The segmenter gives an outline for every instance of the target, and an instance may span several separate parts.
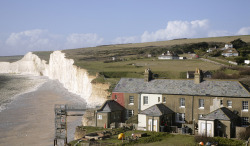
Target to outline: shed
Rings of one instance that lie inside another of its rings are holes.
[[[237,115],[226,107],[222,107],[202,117],[200,117],[198,121],[199,131],[198,130],[199,135],[211,137],[218,136],[226,137],[231,138],[235,137],[235,128],[237,124],[238,126],[239,120],[238,122],[239,118],[238,115]]]
[[[171,126],[173,121],[172,122],[173,118],[174,112],[166,106],[163,104],[156,104],[142,111],[138,114],[138,129],[152,131],[157,131],[155,132],[163,131],[163,128],[167,129],[167,127]],[[161,126],[161,131],[160,129]]]

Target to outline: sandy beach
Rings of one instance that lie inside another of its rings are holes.
[[[12,146],[27,146],[31,145],[44,146],[49,146],[53,145],[54,136],[55,132],[54,127],[54,104],[81,104],[85,106],[86,102],[79,96],[71,93],[66,90],[58,81],[52,80],[48,80],[35,91],[23,94],[15,98],[15,100],[8,104],[7,109],[0,112],[0,145],[3,146],[11,145]],[[67,119],[69,123],[68,128],[70,129],[68,132],[68,141],[73,140],[75,126],[81,124],[81,117],[71,117]]]

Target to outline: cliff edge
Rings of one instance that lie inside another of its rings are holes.
[[[0,73],[8,73],[27,74],[39,76],[46,76],[50,79],[57,79],[63,84],[65,88],[74,93],[79,95],[87,101],[88,106],[92,106],[101,105],[106,99],[108,95],[107,89],[109,88],[109,84],[99,84],[91,83],[92,80],[96,78],[96,76],[90,76],[86,70],[78,67],[74,65],[74,60],[65,58],[65,54],[60,51],[55,51],[50,55],[49,64],[46,63],[46,61],[41,59],[36,55],[30,52],[25,55],[22,59],[16,62],[11,63],[7,62],[0,62]]]

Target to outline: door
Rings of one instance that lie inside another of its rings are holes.
[[[152,131],[152,119],[148,119],[148,131]]]
[[[157,121],[158,120],[148,119],[148,131],[157,131],[158,129],[158,125]]]
[[[205,136],[206,128],[206,126],[204,122],[202,122],[201,125],[200,134],[201,132],[202,136]]]
[[[207,123],[207,137],[212,137],[212,124],[211,123]]]
[[[212,128],[212,124],[211,123],[207,123],[203,122],[202,121],[201,126],[200,132],[202,136],[212,137],[213,136],[212,132],[213,132]],[[207,132],[207,136],[206,134]]]

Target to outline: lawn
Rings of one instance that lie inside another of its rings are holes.
[[[107,129],[95,127],[81,127],[88,131],[87,132],[87,133],[94,132],[96,128],[96,131],[111,131],[112,135],[111,137],[103,140],[99,140],[95,142],[101,145],[134,145],[143,146],[141,145],[148,146],[154,145],[161,146],[166,146],[164,145],[171,146],[182,145],[191,146],[196,145],[199,143],[195,141],[195,136],[191,135],[173,134],[162,132],[154,132],[146,131],[132,130],[120,128],[114,129]],[[228,139],[226,138],[217,137],[215,138],[209,138],[211,139],[209,140],[216,141],[221,145],[229,145],[227,144],[234,145],[243,145],[244,141]],[[118,134],[120,133],[124,133],[126,137],[130,137],[134,132],[134,134],[139,133],[147,133],[147,136],[139,138],[139,139],[132,141],[123,140],[118,140]],[[71,145],[76,144],[77,140],[70,142]],[[87,142],[82,142],[85,143]]]

